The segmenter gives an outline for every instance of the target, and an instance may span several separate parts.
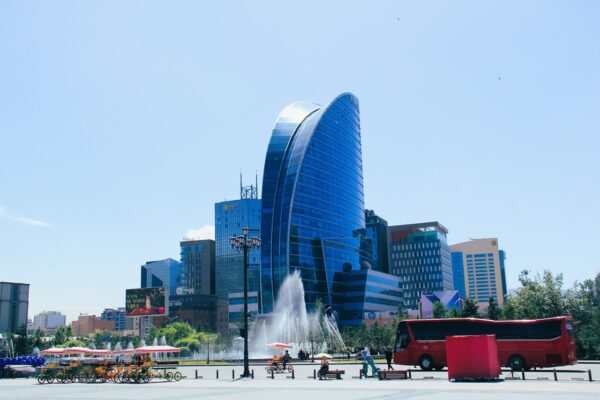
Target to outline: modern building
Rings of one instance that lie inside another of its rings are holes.
[[[115,321],[106,321],[94,315],[81,314],[76,321],[73,321],[71,325],[72,329],[73,336],[86,336],[103,330],[107,330],[111,331],[115,329]]]
[[[53,331],[60,326],[66,326],[66,316],[61,313],[57,311],[45,311],[35,315],[33,321],[32,330],[35,331],[39,329],[47,333],[55,332]]]
[[[366,234],[367,240],[370,241],[371,252],[371,265],[373,270],[388,273],[388,241],[387,232],[388,224],[386,220],[375,214],[374,210],[365,210]]]
[[[175,295],[180,277],[181,263],[168,257],[168,259],[156,261],[150,261],[141,267],[141,288],[158,287],[165,287],[170,295]]]
[[[195,328],[201,330],[207,330],[212,331],[217,330],[217,300],[216,296],[208,294],[184,294],[169,297],[169,316],[172,321],[186,322]]]
[[[215,241],[211,239],[203,240],[185,240],[180,242],[181,254],[180,252],[181,267],[178,294],[183,295],[215,295]]]
[[[403,307],[403,297],[401,281],[399,277],[366,268],[358,270],[350,270],[346,272],[336,272],[334,286],[334,307],[338,310],[338,321],[341,327],[360,325],[367,320],[371,320],[377,317],[388,316],[396,314],[399,308]]]
[[[486,308],[489,302],[491,296],[502,306],[506,292],[506,282],[504,266],[505,252],[499,249],[497,238],[482,238],[452,245],[451,248],[454,262],[453,269],[459,274],[461,265],[463,269],[463,279],[465,283],[465,297],[476,299],[479,303],[481,308]]]
[[[451,252],[452,267],[453,275],[453,285],[455,290],[459,292],[460,298],[465,299],[467,298],[467,294],[465,284],[464,270],[464,266],[463,261],[464,257],[462,252]]]
[[[228,309],[229,331],[243,327],[243,315],[244,299],[243,292],[238,293],[230,293],[228,299]],[[251,317],[258,314],[258,291],[248,292],[248,316]]]
[[[228,301],[229,294],[243,292],[243,252],[232,248],[230,240],[231,236],[240,236],[244,227],[249,227],[249,236],[255,236],[260,237],[261,201],[258,197],[258,191],[257,186],[243,186],[240,179],[240,199],[238,200],[220,202],[215,204],[215,228],[216,288],[215,292],[219,300]],[[250,251],[248,256],[249,268],[248,274],[249,278],[249,291],[259,291],[260,255],[260,250],[255,249]]]
[[[8,331],[15,332],[22,326],[27,326],[28,316],[29,294],[29,284],[8,282],[0,282],[0,332],[4,332]]]
[[[447,243],[447,236],[448,230],[438,222],[421,223],[392,226],[388,227],[388,234],[390,273],[401,278],[404,296],[404,304],[407,309],[418,310],[421,294],[447,290],[453,290],[452,263],[450,249]]]
[[[287,275],[294,271],[299,271],[304,287],[307,306],[313,308],[318,298],[326,304],[332,304],[335,273],[350,269],[359,269],[362,261],[370,260],[370,252],[365,246],[365,223],[359,105],[358,99],[349,93],[343,93],[325,106],[306,102],[292,103],[283,110],[276,120],[268,147],[263,174],[262,209],[262,224],[260,313],[271,312],[281,284]]]
[[[114,330],[119,332],[126,331],[126,311],[125,307],[121,307],[117,308],[105,308],[101,314],[101,319],[107,321],[114,321]]]
[[[458,290],[451,290],[449,291],[439,291],[431,293],[425,293],[421,294],[420,307],[420,318],[433,318],[433,305],[438,302],[442,304],[449,312],[452,309],[461,310],[461,299]]]

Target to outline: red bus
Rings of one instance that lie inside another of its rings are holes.
[[[509,367],[514,370],[529,369],[533,367],[550,367],[562,365],[571,365],[576,363],[575,342],[573,335],[572,317],[567,316],[535,320],[521,320],[499,321],[469,318],[406,320],[398,323],[393,363],[405,365],[418,365],[424,370],[440,370],[446,366],[446,357],[445,340],[447,336],[464,335],[496,334],[499,361],[501,365]]]

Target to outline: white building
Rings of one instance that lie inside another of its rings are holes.
[[[66,316],[61,313],[57,311],[45,311],[34,316],[33,325],[33,331],[35,332],[38,328],[46,332],[53,332],[57,327],[66,325]]]

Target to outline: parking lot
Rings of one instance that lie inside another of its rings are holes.
[[[35,379],[0,379],[0,399],[49,400],[86,399],[110,400],[197,399],[217,398],[222,399],[297,399],[302,398],[351,400],[356,399],[390,399],[394,398],[413,399],[421,398],[460,399],[481,399],[483,394],[486,400],[521,398],[546,400],[579,398],[584,399],[600,399],[600,364],[583,364],[558,369],[571,372],[559,372],[555,383],[551,370],[526,372],[526,380],[507,380],[495,382],[448,382],[446,371],[432,372],[414,371],[411,380],[380,381],[376,379],[358,379],[360,364],[332,364],[330,369],[342,369],[346,371],[342,380],[321,381],[312,379],[313,374],[318,365],[295,365],[295,379],[291,379],[291,374],[276,374],[272,380],[262,365],[251,365],[256,379],[237,379],[242,370],[241,366],[188,366],[178,368],[187,378],[179,382],[165,382],[155,381],[145,384],[117,384],[113,383],[95,384],[38,384]],[[592,372],[595,382],[589,382],[587,373],[579,373],[574,371],[587,371],[589,368]],[[232,380],[232,369],[236,378]],[[218,369],[219,379],[215,378]],[[504,377],[511,375],[505,372]]]

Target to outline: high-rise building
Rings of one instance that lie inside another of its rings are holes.
[[[455,290],[459,292],[460,298],[465,299],[467,298],[465,283],[463,257],[463,252],[452,252],[451,254],[453,277],[453,285]]]
[[[388,273],[388,245],[387,230],[388,224],[386,220],[375,214],[374,210],[365,210],[366,234],[367,239],[370,243],[372,252],[371,261],[372,270]]]
[[[395,276],[366,268],[358,270],[350,270],[346,272],[336,272],[334,286],[334,306],[338,311],[338,321],[341,326],[356,326],[376,316],[396,314],[398,307],[403,307],[403,297],[400,278]]]
[[[179,261],[169,258],[164,260],[154,261],[150,261],[141,267],[141,288],[158,287],[165,287],[170,295],[175,295],[180,277],[180,271],[181,265]]]
[[[456,290],[451,290],[449,291],[439,291],[431,293],[423,293],[421,296],[419,312],[420,310],[420,317],[425,319],[429,318],[433,318],[433,307],[436,302],[441,303],[447,311],[454,309],[460,311],[461,309],[461,304],[459,292]]]
[[[446,238],[448,231],[443,225],[437,222],[422,223],[392,226],[388,227],[389,239],[389,253],[390,273],[401,278],[404,295],[404,304],[407,309],[417,310],[418,308],[421,294],[453,289],[452,264],[450,250]]]
[[[61,313],[57,311],[45,311],[35,315],[33,321],[32,330],[35,331],[38,329],[48,333],[52,332],[60,326],[66,326],[66,316]]]
[[[463,280],[465,283],[465,296],[477,300],[482,308],[486,308],[491,296],[502,306],[506,290],[504,265],[505,251],[499,250],[497,238],[482,238],[452,245],[451,249],[454,259],[456,259],[454,268],[458,273],[461,264],[463,268]]]
[[[80,314],[78,319],[72,322],[72,332],[74,336],[84,336],[92,334],[98,331],[107,330],[111,330],[111,331],[115,329],[115,322],[103,320],[94,315]]]
[[[181,254],[181,272],[179,284],[180,290],[180,294],[201,295],[199,294],[211,295],[215,295],[215,241],[210,239],[200,240],[191,240],[185,240],[180,242]]]
[[[261,313],[271,312],[281,284],[290,271],[299,271],[303,283],[307,305],[312,308],[318,298],[326,304],[332,304],[335,273],[350,269],[360,269],[361,262],[370,258],[370,253],[365,247],[365,223],[359,107],[358,99],[349,93],[343,93],[325,106],[304,102],[293,103],[285,108],[277,118],[268,147],[264,168],[262,200],[261,293]]]
[[[28,316],[29,294],[29,284],[8,282],[0,282],[0,332],[5,332],[7,331],[16,332],[22,325],[27,326]]]
[[[114,331],[122,331],[126,330],[126,310],[123,306],[118,308],[105,308],[101,314],[101,319],[107,321],[113,321],[115,326],[114,327]]]
[[[244,187],[240,182],[240,199],[238,200],[220,202],[215,204],[215,252],[216,294],[219,300],[227,302],[230,293],[236,293],[243,292],[243,271],[244,265],[242,252],[232,248],[230,240],[231,236],[241,236],[243,227],[249,227],[249,237],[255,236],[260,237],[261,201],[258,197],[257,187],[252,185]],[[248,273],[249,291],[259,291],[260,251],[255,249],[250,251],[248,255],[249,269]]]

